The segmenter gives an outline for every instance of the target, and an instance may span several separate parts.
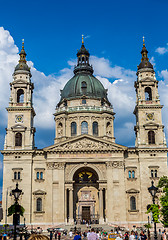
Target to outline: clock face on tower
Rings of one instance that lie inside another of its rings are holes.
[[[148,113],[147,116],[147,120],[153,120],[154,113]]]
[[[16,115],[15,118],[15,122],[18,123],[23,123],[23,115]]]

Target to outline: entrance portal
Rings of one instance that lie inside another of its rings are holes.
[[[89,222],[91,220],[90,215],[90,206],[82,206],[82,219],[86,221],[87,222]]]

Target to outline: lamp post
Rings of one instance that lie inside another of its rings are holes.
[[[16,185],[16,188],[12,190],[12,195],[14,196],[15,204],[15,213],[13,215],[14,232],[14,240],[16,240],[16,227],[18,219],[18,212],[17,214],[18,210],[18,206],[19,206],[18,202],[19,198],[22,193],[22,189],[21,191],[18,187],[18,182]]]
[[[5,233],[6,235],[7,225],[7,218],[8,204],[8,191],[11,187],[10,185],[8,188],[7,186],[6,197],[6,206],[5,219]]]
[[[155,203],[155,197],[158,190],[158,188],[154,186],[154,182],[153,181],[151,182],[152,186],[148,188],[148,190],[152,197],[153,203],[154,205]],[[154,220],[154,239],[157,240],[157,234],[156,227],[156,223]]]

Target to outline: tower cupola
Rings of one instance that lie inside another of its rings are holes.
[[[27,55],[24,48],[24,38],[22,41],[22,48],[20,53],[18,54],[20,55],[19,64],[16,65],[18,66],[16,66],[14,71],[14,75],[18,73],[20,73],[20,71],[26,71],[30,73],[30,69],[28,65],[27,66],[26,55]]]
[[[143,47],[141,53],[142,55],[141,62],[138,67],[138,70],[142,69],[147,68],[153,69],[153,65],[149,62],[148,53],[147,49],[146,49],[144,37],[143,38]]]

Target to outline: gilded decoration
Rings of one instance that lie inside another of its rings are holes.
[[[65,163],[52,162],[48,162],[47,164],[47,168],[50,169],[64,169],[65,165]]]

